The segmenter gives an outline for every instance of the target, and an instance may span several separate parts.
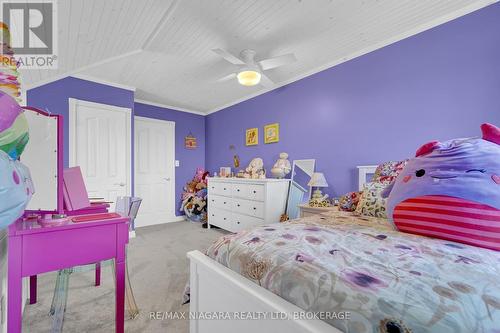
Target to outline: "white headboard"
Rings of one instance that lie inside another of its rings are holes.
[[[374,174],[377,167],[377,165],[370,165],[366,166],[357,166],[358,172],[358,190],[362,192],[364,184],[368,182],[367,177],[368,175],[372,175]]]

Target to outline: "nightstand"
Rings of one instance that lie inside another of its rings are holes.
[[[312,207],[307,204],[300,204],[299,207],[300,213],[300,217],[305,217],[314,215],[319,214],[330,211],[338,211],[338,206],[322,207]]]

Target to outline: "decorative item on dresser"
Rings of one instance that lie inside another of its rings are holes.
[[[290,179],[252,179],[230,178],[208,178],[208,227],[214,225],[232,232],[236,232],[256,225],[279,222],[281,214],[285,212],[288,191]]]

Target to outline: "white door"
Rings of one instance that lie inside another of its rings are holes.
[[[134,125],[135,139],[135,196],[142,198],[142,203],[137,217],[135,221],[135,227],[139,227],[169,222],[175,220],[175,183],[174,174],[175,152],[175,123],[171,122],[141,117],[135,117]]]
[[[70,99],[70,166],[80,166],[82,171],[89,197],[103,198],[108,201],[115,202],[117,197],[131,194],[131,141],[130,137],[131,127],[131,109],[84,101]],[[114,203],[109,210],[114,211]]]

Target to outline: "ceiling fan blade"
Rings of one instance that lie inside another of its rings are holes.
[[[224,82],[230,80],[234,78],[236,78],[237,74],[236,73],[232,73],[216,80],[216,82]]]
[[[275,86],[275,83],[267,76],[263,73],[261,73],[261,77],[260,82],[261,85],[267,88],[271,88]]]
[[[290,53],[288,54],[266,59],[259,61],[260,67],[261,65],[262,70],[268,70],[295,62],[297,60],[294,54]]]
[[[222,49],[212,49],[212,51],[220,56],[229,62],[236,65],[243,65],[245,64],[242,60],[230,53]]]

